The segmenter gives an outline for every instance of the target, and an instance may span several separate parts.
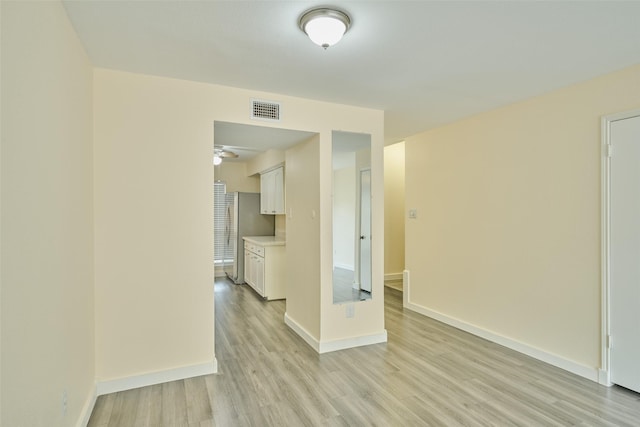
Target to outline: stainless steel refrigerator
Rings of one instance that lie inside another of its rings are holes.
[[[260,193],[231,192],[225,194],[226,207],[225,240],[224,273],[236,284],[244,283],[244,253],[243,236],[272,236],[275,232],[275,215],[260,215]]]

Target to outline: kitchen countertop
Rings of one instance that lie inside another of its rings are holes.
[[[244,236],[243,239],[248,242],[261,246],[285,246],[285,238],[278,236]]]

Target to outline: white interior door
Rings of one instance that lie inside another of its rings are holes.
[[[371,175],[370,170],[362,170],[360,173],[360,260],[360,289],[366,291],[371,292],[372,288],[371,281]]]
[[[610,142],[612,149],[610,164],[610,297],[609,309],[611,342],[610,357],[610,375],[612,383],[640,392],[640,200],[640,117],[634,117],[612,122],[610,126]]]

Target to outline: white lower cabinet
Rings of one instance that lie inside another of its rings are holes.
[[[255,278],[254,286],[257,292],[263,297],[268,298],[268,295],[265,290],[265,258],[260,256],[255,256],[254,263],[254,280]]]
[[[262,246],[249,242],[245,240],[244,263],[244,274],[245,282],[253,288],[259,295],[268,300],[279,299],[284,299],[286,289],[284,279],[285,246],[281,245],[275,246]]]
[[[260,295],[264,297],[264,251],[259,249],[254,245],[245,241],[245,258],[244,262],[245,270],[245,282],[255,289]]]

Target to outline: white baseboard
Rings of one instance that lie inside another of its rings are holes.
[[[86,427],[88,424],[92,413],[96,403],[97,397],[96,387],[94,386],[83,407],[80,414],[80,417],[76,426],[79,427]]]
[[[387,331],[383,330],[381,333],[347,338],[329,341],[320,341],[314,337],[305,329],[285,313],[284,323],[293,330],[319,354],[356,347],[373,344],[387,342]]]
[[[284,318],[285,324],[291,328],[295,332],[317,352],[319,353],[319,347],[320,349],[319,341],[304,328],[294,320],[285,312]]]
[[[96,387],[97,396],[152,385],[204,375],[212,374],[217,372],[217,360],[214,358],[211,362],[195,365],[186,366],[182,367],[121,378],[97,382]]]
[[[603,369],[599,369],[598,372],[598,383],[605,386],[609,387],[613,385],[613,384],[610,379],[610,375],[609,371]]]
[[[408,307],[409,303],[410,299],[411,301],[410,294],[410,271],[408,270],[404,270],[403,273],[403,307]]]
[[[520,342],[454,318],[413,303],[408,302],[404,307],[464,331],[496,343],[544,362],[593,381],[599,382],[599,373],[597,368],[585,366],[568,359],[562,357]]]
[[[319,344],[319,354],[356,347],[387,342],[387,331],[383,330],[381,333],[335,340],[329,341],[321,341]]]
[[[401,272],[399,273],[393,273],[385,274],[384,276],[384,280],[385,282],[390,281],[398,281],[403,280],[403,273]]]

